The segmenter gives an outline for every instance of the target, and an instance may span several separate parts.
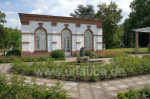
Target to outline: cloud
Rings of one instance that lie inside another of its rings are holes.
[[[115,2],[119,5],[117,6],[123,10],[123,12],[130,13],[131,11],[130,6],[129,8],[130,3],[134,0],[118,0]]]
[[[60,6],[60,4],[59,0],[24,0],[25,3],[35,8],[29,13],[34,14],[52,14],[50,13],[54,12],[55,9]]]
[[[9,2],[8,2],[4,2],[8,5],[12,4]]]
[[[8,27],[16,28],[16,27],[20,29],[21,27],[20,21],[15,19],[7,19],[7,23],[4,24]]]
[[[120,23],[123,23],[126,17],[127,19],[128,15],[131,11],[131,9],[129,7],[130,3],[134,0],[16,0],[12,2],[10,2],[0,1],[0,7],[1,11],[5,12],[7,16],[6,21],[7,19],[7,24],[5,26],[11,27],[16,27],[20,28],[20,24],[19,20],[18,13],[23,13],[40,14],[50,15],[59,16],[69,16],[71,12],[72,14],[79,4],[86,5],[92,4],[94,7],[95,11],[95,13],[98,9],[97,5],[101,2],[109,4],[112,1],[117,3],[118,7],[122,9],[124,11],[122,12],[123,18]]]
[[[46,14],[50,15],[63,16],[69,16],[71,12],[72,13],[73,13],[75,9],[76,9],[79,4],[86,5],[91,4],[93,5],[95,10],[97,11],[98,10],[97,5],[101,2],[109,4],[112,1],[117,3],[118,7],[122,9],[123,11],[123,13],[130,13],[130,11],[131,11],[129,7],[130,3],[134,0],[22,0],[29,5],[33,6],[35,8],[29,13],[34,14]]]
[[[3,12],[7,15],[10,15],[15,13],[17,12],[11,11],[7,11]]]
[[[41,14],[42,12],[42,10],[40,9],[36,9],[32,11],[31,10],[31,14]]]

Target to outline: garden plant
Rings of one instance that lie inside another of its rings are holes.
[[[150,86],[145,86],[145,88],[139,90],[135,90],[131,89],[127,92],[122,93],[118,93],[118,99],[150,99]]]
[[[59,83],[55,83],[57,84],[51,87],[47,87],[46,85],[40,85],[40,87],[37,83],[36,85],[36,80],[33,79],[30,84],[25,82],[25,78],[24,77],[18,78],[17,76],[13,76],[8,80],[6,76],[1,74],[0,77],[0,99],[69,99],[69,98],[66,91],[65,91]]]
[[[149,74],[150,72],[150,60],[149,62],[150,57],[142,57],[144,58],[135,57],[128,55],[119,55],[121,56],[116,56],[111,62],[110,64],[82,64],[78,66],[74,64],[65,63],[58,64],[54,61],[51,59],[46,60],[48,61],[42,62],[36,62],[36,61],[30,64],[25,63],[19,60],[13,63],[12,70],[15,73],[27,75],[38,76],[42,77],[46,77],[56,79],[68,80],[75,81],[93,81],[111,79],[121,78],[125,77],[138,75],[145,74]]]

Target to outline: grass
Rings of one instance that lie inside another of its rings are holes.
[[[124,53],[134,53],[135,49],[136,48],[116,48],[114,49],[107,49],[103,51],[106,52],[111,52]],[[148,53],[148,51],[149,53],[148,48],[139,48],[139,53]]]
[[[103,52],[98,53],[98,58],[111,58],[121,54],[135,54],[135,48],[116,48],[112,49],[108,49],[101,51]],[[148,54],[149,53],[148,48],[139,48],[139,54]]]

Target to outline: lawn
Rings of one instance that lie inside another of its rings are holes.
[[[96,58],[111,58],[121,54],[135,54],[135,48],[115,48],[113,49],[108,49],[101,51],[103,52],[98,53],[98,57]],[[148,54],[149,53],[148,48],[139,48],[139,54]]]
[[[136,48],[117,48],[113,49],[107,49],[103,51],[107,53],[108,52],[112,52],[116,53],[114,52],[121,53],[134,53],[135,49]],[[149,53],[148,48],[139,48],[139,53],[148,53],[148,51]]]

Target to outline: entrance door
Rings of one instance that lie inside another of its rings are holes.
[[[71,34],[68,30],[64,30],[62,33],[62,47],[65,53],[65,56],[71,56]]]

